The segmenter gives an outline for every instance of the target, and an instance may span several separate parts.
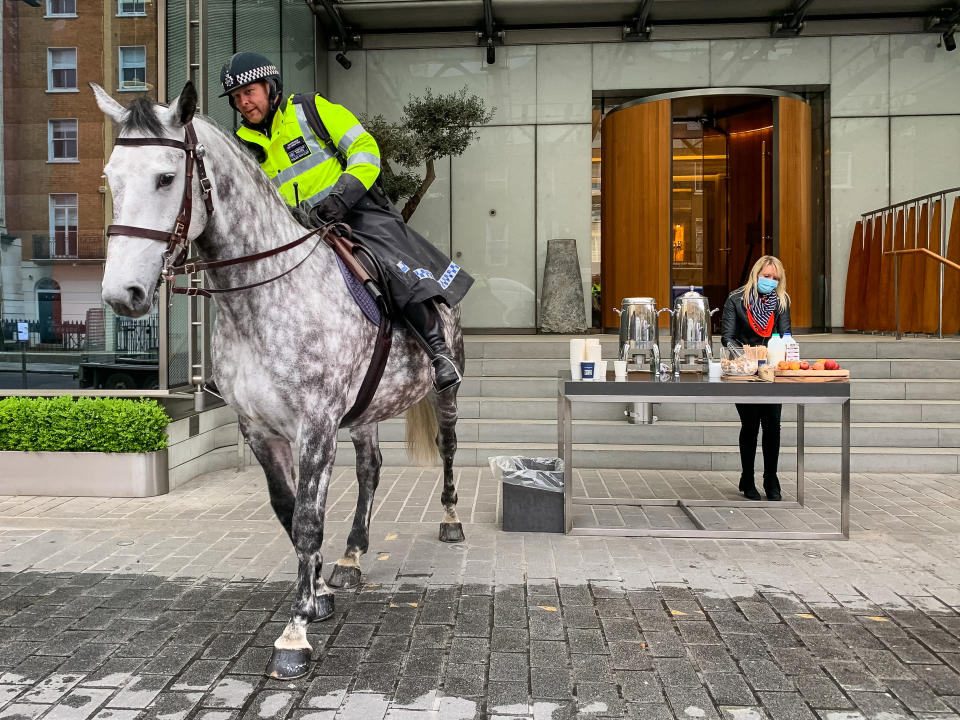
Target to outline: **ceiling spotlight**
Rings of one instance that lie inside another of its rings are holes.
[[[945,49],[950,52],[954,51],[956,48],[956,43],[954,34],[955,32],[953,28],[951,30],[944,32],[942,36],[942,43]]]
[[[349,70],[352,66],[352,63],[346,56],[343,52],[336,53],[335,59],[345,70]]]

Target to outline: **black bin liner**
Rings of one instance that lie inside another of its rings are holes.
[[[518,456],[500,456],[490,458],[490,464],[495,473],[499,472],[502,480],[502,527],[504,531],[527,532],[564,532],[563,460],[556,458],[533,458]]]

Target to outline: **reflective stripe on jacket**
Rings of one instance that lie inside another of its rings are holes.
[[[345,198],[348,207],[371,187],[380,173],[380,153],[376,141],[362,126],[351,112],[344,107],[330,102],[317,93],[315,100],[318,113],[332,140],[345,156],[347,165],[344,171],[335,152],[313,133],[303,108],[289,97],[283,106],[275,113],[271,124],[270,137],[243,124],[237,131],[238,137],[245,142],[257,144],[264,149],[266,157],[260,165],[289,205],[295,205],[298,197],[300,204],[308,210],[332,192],[350,196]],[[294,192],[293,182],[297,182],[297,193]]]

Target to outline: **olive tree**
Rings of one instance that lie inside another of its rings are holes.
[[[476,127],[489,122],[495,109],[487,109],[483,100],[475,95],[468,95],[466,86],[458,92],[434,95],[428,87],[422,97],[413,97],[404,105],[402,117],[397,122],[389,122],[381,115],[361,118],[362,124],[375,138],[380,148],[384,189],[395,204],[402,198],[408,198],[401,213],[406,222],[411,217],[436,177],[435,161],[444,156],[460,156],[476,137]],[[421,176],[420,166],[426,167]]]

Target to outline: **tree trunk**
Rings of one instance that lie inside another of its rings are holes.
[[[434,160],[431,158],[426,160],[426,174],[417,191],[409,198],[404,207],[401,215],[406,223],[415,211],[430,186],[436,177],[434,165]]]

